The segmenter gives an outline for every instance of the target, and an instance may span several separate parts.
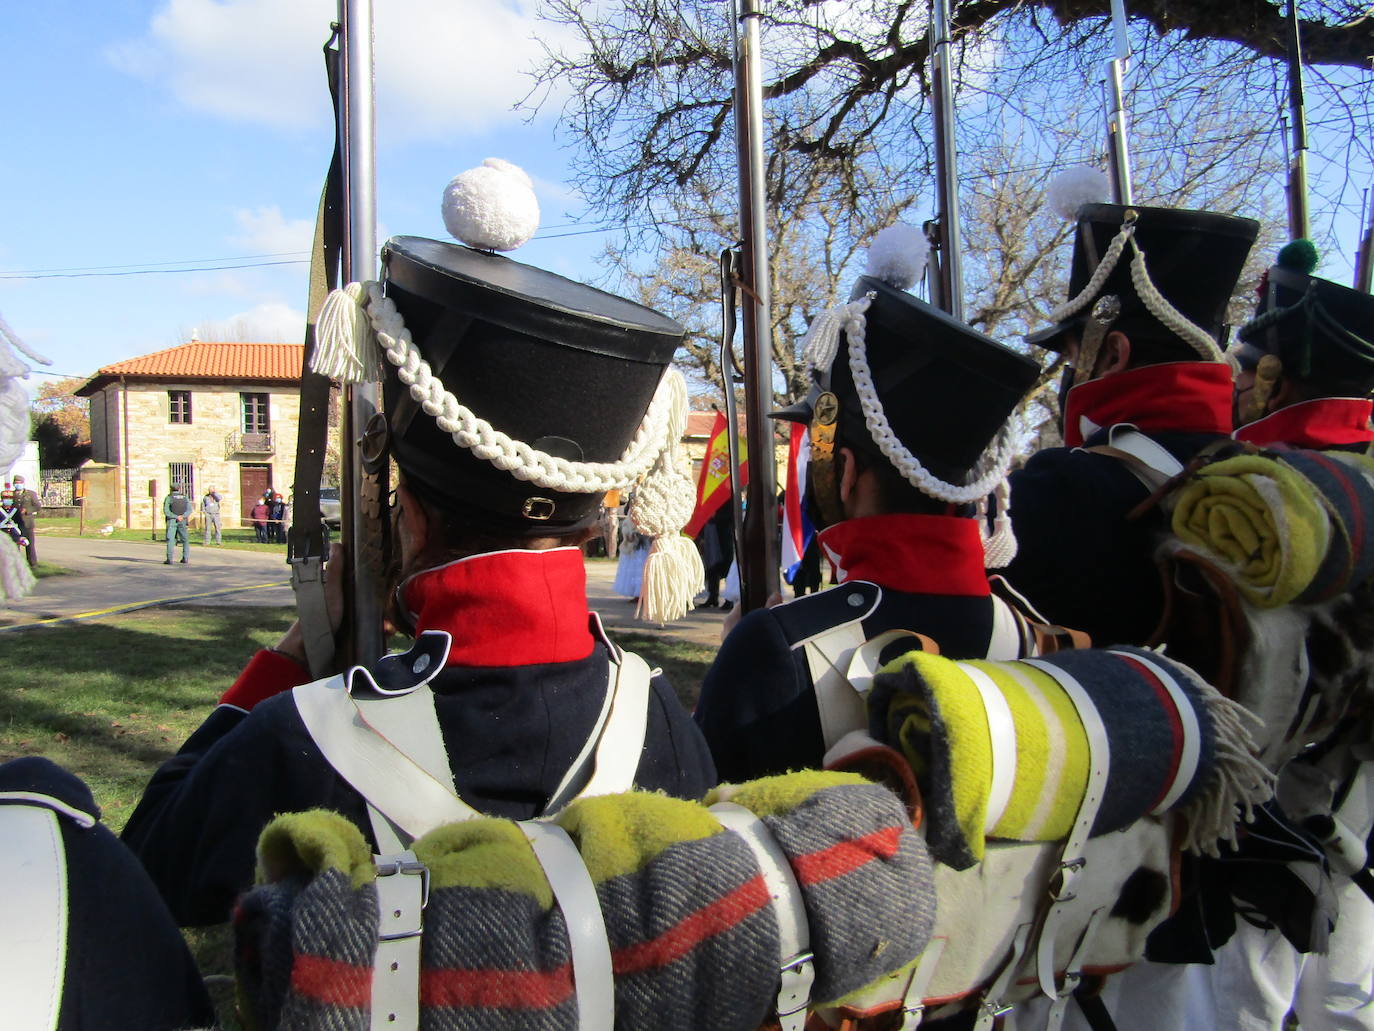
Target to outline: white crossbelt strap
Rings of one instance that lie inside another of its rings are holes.
[[[1156,663],[1136,653],[1113,650],[1112,653],[1134,661],[1145,667],[1164,687],[1179,717],[1182,733],[1182,743],[1180,759],[1173,781],[1159,804],[1150,814],[1157,816],[1169,810],[1191,783],[1196,773],[1201,751],[1201,733],[1196,711],[1176,680]]]
[[[48,805],[46,796],[28,796],[25,800],[38,804],[0,805],[0,939],[0,990],[6,1027],[51,1031],[57,1027],[61,1009],[66,959],[68,910],[66,860],[57,814]]]
[[[987,716],[990,740],[991,781],[985,821],[985,832],[990,835],[1009,805],[1015,783],[1017,764],[1017,741],[1014,721],[1006,698],[992,680],[983,671],[968,663],[958,663],[960,670],[968,676],[978,690]]]
[[[633,788],[646,736],[650,686],[652,674],[648,664],[638,655],[626,652],[621,654],[607,694],[611,698],[609,716],[596,741],[595,766],[590,779],[576,797],[587,797],[625,792]]]
[[[923,1019],[925,1007],[924,1003],[925,995],[939,965],[939,960],[948,942],[948,938],[939,937],[931,939],[912,970],[903,999],[903,1021],[898,1031],[917,1031]]]
[[[825,749],[829,751],[847,732],[867,726],[867,715],[863,700],[850,683],[846,675],[853,653],[865,643],[861,620],[857,619],[830,629],[804,642],[803,647],[818,709]]]
[[[809,949],[809,927],[800,888],[786,856],[763,821],[749,810],[730,802],[719,802],[709,810],[726,829],[738,835],[750,849],[759,865],[770,896],[779,931],[780,988],[776,1007],[782,1031],[803,1031],[815,974],[813,956]]]
[[[1109,431],[1107,448],[1116,451],[1125,466],[1147,489],[1153,492],[1183,471],[1184,465],[1166,449],[1130,424],[1119,424]]]
[[[344,677],[338,676],[293,689],[293,698],[304,725],[330,765],[373,806],[383,813],[412,840],[443,824],[470,819],[479,814],[453,792],[451,779],[445,784],[425,770],[369,722],[373,709],[365,716],[344,687]],[[406,701],[398,697],[377,701],[377,710]],[[417,709],[427,699],[432,715],[432,698],[413,701]]]
[[[994,594],[990,597],[992,608],[992,629],[987,652],[987,658],[998,660],[1014,660],[1033,653],[1033,644],[1028,628],[1009,604]]]
[[[1101,717],[1087,692],[1075,678],[1060,667],[1043,660],[1031,659],[1027,663],[1043,671],[1059,683],[1074,706],[1084,729],[1089,749],[1089,768],[1086,788],[1074,824],[1064,845],[1058,872],[1058,885],[1051,885],[1051,901],[1043,919],[1037,944],[1037,975],[1042,991],[1052,1000],[1061,994],[1055,976],[1054,946],[1059,929],[1066,915],[1064,905],[1075,897],[1072,886],[1085,868],[1084,851],[1104,795],[1110,763],[1110,745]]]
[[[577,1003],[579,1031],[609,1031],[614,1025],[614,980],[609,942],[594,884],[579,853],[567,833],[553,822],[530,821],[519,824],[542,867],[567,925]]]

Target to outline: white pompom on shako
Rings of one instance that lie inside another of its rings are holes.
[[[924,274],[929,254],[929,242],[923,230],[908,224],[896,223],[879,231],[870,243],[865,274],[880,279],[899,290],[909,290]]]
[[[479,166],[461,173],[453,178],[445,189],[442,204],[443,221],[448,232],[467,245],[481,250],[508,251],[518,248],[531,238],[539,226],[540,212],[530,177],[518,166],[498,158],[488,158]]]
[[[1046,200],[1050,207],[1066,221],[1076,221],[1079,210],[1085,205],[1106,202],[1110,197],[1110,183],[1105,173],[1092,166],[1073,166],[1058,173],[1050,182],[1046,190]]]

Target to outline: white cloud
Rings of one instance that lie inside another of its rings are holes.
[[[282,302],[266,302],[221,320],[197,324],[196,330],[200,340],[241,340],[255,342],[300,342],[304,337],[305,314]]]
[[[338,8],[329,0],[167,0],[142,37],[117,43],[107,50],[107,58],[119,69],[166,88],[184,106],[230,119],[290,129],[327,124],[331,116],[325,90],[320,50]],[[510,110],[528,91],[532,81],[526,73],[542,54],[535,32],[550,36],[551,27],[538,23],[530,0],[393,0],[377,6],[375,25],[379,129],[386,139],[440,138],[455,132],[475,132],[519,120]]]
[[[230,244],[254,253],[271,254],[292,254],[311,251],[315,224],[312,219],[286,219],[276,205],[235,211],[234,218],[240,232],[227,238]]]

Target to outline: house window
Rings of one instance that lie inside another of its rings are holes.
[[[266,434],[270,432],[269,404],[269,395],[265,393],[241,393],[242,423],[242,431],[246,434]]]
[[[173,424],[188,424],[192,423],[191,394],[190,390],[172,390],[168,392],[169,408],[169,422]]]
[[[169,464],[169,480],[173,490],[179,489],[189,497],[194,496],[193,485],[193,463],[175,462]]]

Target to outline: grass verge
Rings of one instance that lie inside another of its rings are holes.
[[[133,542],[165,544],[166,536],[161,526],[157,530],[116,528],[108,534],[98,533],[99,527],[88,522],[85,526],[84,534],[80,532],[80,520],[73,518],[61,518],[45,519],[40,518],[38,525],[39,539],[44,535],[56,537],[80,537],[93,540],[115,540]],[[285,543],[257,543],[252,528],[223,529],[222,536],[222,547],[233,550],[285,553]],[[202,530],[193,527],[188,536],[193,547],[204,546]]]
[[[76,571],[56,564],[43,561],[39,561],[32,569],[34,576],[39,579],[56,576],[77,575]]]
[[[701,682],[716,653],[716,648],[659,635],[628,633],[611,629],[608,634],[616,644],[643,657],[651,667],[660,667],[674,688],[682,704],[690,710],[695,707]]]

